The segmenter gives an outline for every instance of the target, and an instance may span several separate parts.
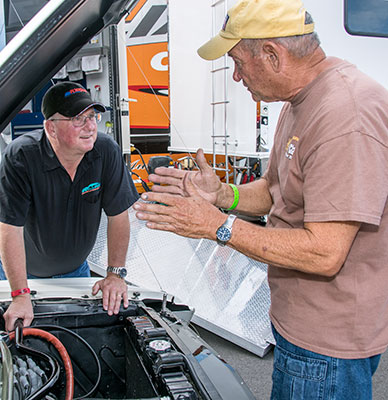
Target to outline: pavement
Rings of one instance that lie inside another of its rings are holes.
[[[273,364],[273,352],[272,350],[262,358],[257,356],[238,346],[231,343],[208,331],[196,326],[196,329],[201,337],[213,348],[218,355],[227,362],[238,372],[252,392],[257,400],[269,400],[270,398],[272,383],[271,377]],[[382,356],[379,366],[373,378],[373,400],[388,400],[388,354],[386,351]]]

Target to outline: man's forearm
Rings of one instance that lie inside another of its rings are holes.
[[[3,267],[12,291],[18,290],[28,287],[27,282],[25,251],[23,232],[23,227],[19,227],[6,224],[0,222],[0,250]],[[16,319],[22,319],[24,326],[29,326],[34,317],[30,294],[22,294],[13,298],[12,302],[4,314],[5,326],[6,330],[13,330]]]
[[[108,217],[108,230],[107,234],[108,238],[108,264],[111,266],[121,266],[125,265],[127,251],[129,242],[130,234],[130,230],[128,212],[127,210],[122,213],[118,215],[112,217]]]
[[[0,222],[0,249],[2,264],[12,291],[27,287],[27,281],[26,264],[23,231],[23,227],[19,227],[6,224]]]
[[[334,276],[340,269],[344,263],[354,239],[358,231],[360,224],[355,222],[334,222],[306,223],[304,228],[294,229],[264,228],[239,219],[234,223],[232,236],[229,245],[249,257],[262,262],[289,269],[294,269],[302,272],[326,276]]]

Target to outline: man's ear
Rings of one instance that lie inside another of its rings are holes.
[[[50,120],[45,120],[44,123],[44,129],[47,134],[48,135],[53,138],[56,138],[56,131],[54,122]]]
[[[275,43],[270,41],[266,41],[263,45],[262,47],[262,51],[267,62],[274,72],[280,72],[281,68],[281,60],[282,52],[280,46],[279,46]]]

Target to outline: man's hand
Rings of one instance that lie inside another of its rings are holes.
[[[15,321],[19,318],[23,319],[23,326],[29,326],[34,318],[32,305],[31,300],[29,294],[23,294],[13,298],[12,302],[4,314],[5,328],[8,332],[14,330]]]
[[[108,315],[118,314],[122,299],[124,308],[127,308],[129,304],[128,301],[127,284],[123,279],[112,273],[108,273],[107,277],[101,280],[96,282],[92,289],[92,294],[96,295],[100,289],[102,292],[103,303],[103,307],[108,313]]]
[[[216,207],[202,197],[199,193],[199,191],[192,181],[193,175],[187,174],[183,180],[183,185],[187,191],[187,197],[178,196],[174,195],[149,192],[142,194],[141,199],[151,202],[137,202],[133,207],[136,211],[136,218],[147,221],[146,226],[152,229],[168,231],[173,232],[179,235],[192,238],[205,238],[215,240],[216,230],[221,224],[225,222],[226,216]]]
[[[187,171],[171,168],[160,167],[155,169],[155,173],[149,176],[149,180],[160,185],[153,185],[152,191],[160,193],[166,193],[188,197],[189,193],[187,186],[185,185],[186,179],[183,179],[187,176],[199,195],[206,200],[213,204],[217,203],[217,197],[222,185],[218,177],[207,162],[202,149],[197,150],[196,162],[197,162],[200,171]]]

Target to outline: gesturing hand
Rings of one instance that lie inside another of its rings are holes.
[[[225,215],[219,211],[219,209],[202,197],[201,192],[194,183],[195,174],[185,174],[182,180],[182,187],[185,191],[185,196],[177,196],[176,194],[164,193],[153,193],[149,192],[142,195],[142,199],[150,202],[138,202],[132,207],[137,211],[135,216],[139,219],[148,221],[146,225],[150,228],[159,230],[170,231],[182,236],[193,238],[203,238],[214,239],[216,230],[225,221]]]
[[[149,176],[150,181],[159,184],[152,187],[153,192],[183,196],[185,197],[189,197],[189,191],[185,183],[189,182],[185,178],[190,179],[191,184],[195,187],[197,194],[212,204],[215,204],[217,200],[217,195],[221,188],[221,183],[218,177],[207,162],[202,149],[197,151],[196,161],[200,170],[196,171],[188,171],[171,168],[160,167],[155,169],[155,173]]]

